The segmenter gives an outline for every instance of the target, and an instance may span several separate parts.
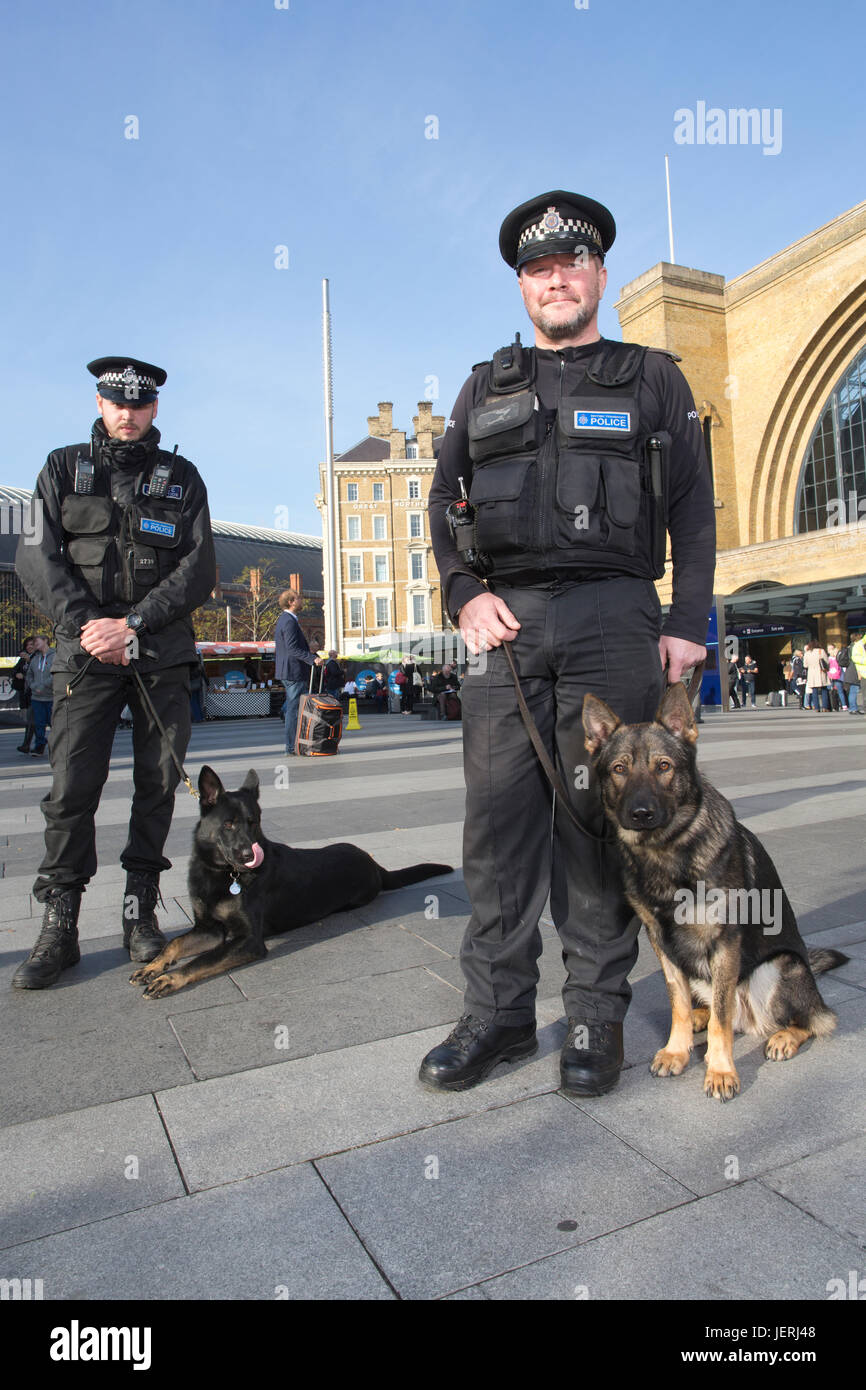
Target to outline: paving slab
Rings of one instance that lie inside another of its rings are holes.
[[[850,925],[854,921],[862,918],[863,904],[862,893],[849,899],[827,902],[820,906],[816,906],[804,901],[795,895],[789,895],[797,920],[801,935],[805,936]]]
[[[267,941],[268,955],[262,960],[233,972],[232,977],[247,998],[256,999],[310,987],[429,964],[435,969],[446,957],[442,951],[395,925],[363,926],[357,913],[342,913]]]
[[[188,1187],[194,1191],[369,1143],[555,1089],[559,1082],[556,1031],[545,1019],[539,1029],[539,1053],[513,1064],[501,1063],[482,1086],[447,1094],[426,1088],[416,1079],[421,1060],[443,1037],[448,1025],[260,1069],[159,1092],[157,1099]]]
[[[172,1017],[172,1025],[197,1080],[283,1063],[291,1059],[323,1053],[448,1022],[459,1005],[453,989],[421,967],[347,980],[300,987],[268,996],[191,1011]]]
[[[46,1300],[106,1299],[145,1300],[377,1300],[395,1297],[310,1165],[303,1165],[201,1194],[183,1197],[5,1250],[0,1265],[6,1278],[41,1277]]]
[[[468,904],[460,891],[463,887],[462,879],[454,875],[432,877],[409,886],[381,894],[371,902],[356,909],[360,919],[368,923],[390,923],[401,926],[408,917],[417,923],[421,921],[433,924],[453,918],[464,920],[467,915]]]
[[[153,1098],[148,1095],[0,1129],[0,1167],[4,1175],[0,1198],[0,1249],[121,1213],[149,1206],[184,1194],[183,1185]]]
[[[866,1105],[861,1078],[863,1047],[866,1034],[866,996],[858,996],[838,1005],[839,1027],[829,1039],[807,1043],[790,1062],[766,1061],[761,1040],[744,1034],[735,1038],[734,1055],[742,1086],[739,1096],[724,1104],[703,1094],[704,1045],[697,1045],[688,1068],[678,1077],[653,1077],[646,1066],[624,1071],[616,1089],[604,1097],[569,1100],[701,1196],[769,1171],[826,1147],[829,1135],[842,1142],[866,1129]]]
[[[48,990],[12,990],[9,981],[22,955],[6,956],[0,969],[0,1043],[3,1047],[4,1067],[0,1124],[19,1123],[149,1092],[163,1086],[182,1086],[193,1081],[193,1074],[168,1020],[168,1014],[242,997],[228,975],[206,982],[172,999],[146,1001],[137,987],[128,984],[132,967],[119,937],[82,942],[82,960]]]
[[[837,982],[847,983],[862,988],[866,988],[866,957],[855,949],[849,952],[849,960],[844,964],[836,968],[833,972],[833,976]],[[821,977],[820,986],[824,994],[824,981],[826,977]]]
[[[853,1239],[866,1249],[866,1139],[862,1135],[845,1143],[838,1144],[765,1175],[761,1181],[802,1210],[842,1236]]]
[[[127,1097],[141,1096],[160,1086],[179,1086],[193,1083],[194,1077],[166,1018],[155,1018],[137,1027],[132,1035],[123,1020],[93,1021],[89,1030],[61,1039],[25,1043],[4,1066],[1,1124],[18,1123],[73,1111]]]
[[[860,943],[866,943],[866,922],[861,920],[850,922],[844,925],[803,936],[807,945],[833,947],[848,953],[849,948]],[[831,978],[830,974],[823,976],[825,980]]]
[[[172,1014],[242,1000],[243,996],[229,975],[219,976],[164,999],[145,999],[140,988],[129,983],[134,967],[122,945],[121,935],[82,942],[81,963],[63,972],[56,984],[45,990],[20,990],[10,988],[11,978],[22,956],[2,960],[0,967],[0,997],[4,1002],[0,1014],[0,1042],[9,1048],[16,1043],[59,1042],[100,1027],[125,1026],[131,1038],[138,1024],[146,1025]],[[116,1059],[106,1058],[108,1066]]]
[[[480,1287],[489,1300],[757,1300],[773,1302],[795,1299],[826,1300],[828,1281],[846,1274],[863,1257],[855,1242],[839,1236],[758,1183],[750,1182],[676,1208],[570,1250],[488,1281]]]
[[[5,925],[21,919],[29,920],[32,914],[30,893],[14,892],[12,893],[4,893],[0,899],[0,921]]]
[[[438,1297],[505,1269],[556,1251],[692,1199],[692,1194],[585,1116],[575,1124],[577,1113],[557,1096],[543,1096],[478,1114],[360,1150],[317,1161],[316,1165],[363,1242],[403,1298]]]

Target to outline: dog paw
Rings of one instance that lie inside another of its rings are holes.
[[[769,1059],[778,1061],[787,1060],[795,1056],[801,1044],[801,1040],[796,1037],[786,1028],[778,1031],[769,1038],[765,1046],[765,1056]]]
[[[129,978],[129,983],[137,985],[146,985],[159,971],[155,972],[150,964],[138,967]]]
[[[167,973],[163,973],[149,980],[143,992],[144,997],[152,999],[166,996],[176,992],[181,986],[178,976]]]
[[[711,1010],[707,1007],[697,1007],[692,1010],[692,1028],[694,1033],[698,1033],[703,1031],[707,1028]]]
[[[738,1075],[735,1070],[721,1070],[708,1067],[704,1084],[705,1093],[710,1097],[725,1101],[734,1097],[740,1091],[740,1083]]]
[[[650,1066],[651,1074],[658,1076],[678,1075],[689,1065],[689,1052],[679,1053],[669,1051],[661,1048],[656,1054]]]

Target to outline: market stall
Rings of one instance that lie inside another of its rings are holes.
[[[255,642],[197,642],[196,646],[203,662],[208,684],[205,691],[204,710],[207,718],[258,718],[278,715],[284,699],[283,686],[273,677],[275,645],[273,641]]]

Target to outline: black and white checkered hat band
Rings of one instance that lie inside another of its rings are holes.
[[[541,218],[527,227],[521,232],[518,242],[518,257],[529,243],[549,241],[563,241],[571,237],[585,239],[601,248],[602,238],[598,228],[586,220],[577,217],[565,218],[551,209]]]
[[[154,378],[135,372],[133,368],[128,367],[121,371],[111,371],[103,373],[98,379],[96,388],[103,387],[120,390],[134,387],[137,391],[157,392],[157,384]]]

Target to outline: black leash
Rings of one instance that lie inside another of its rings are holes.
[[[506,658],[509,665],[514,683],[518,706],[526,729],[540,763],[555,793],[569,817],[583,834],[599,843],[606,843],[614,838],[614,831],[606,820],[602,835],[597,835],[583,824],[571,806],[569,796],[548,754],[536,724],[525,700],[516,668],[510,642],[502,641]],[[700,686],[705,663],[701,662],[694,670],[687,692],[687,697],[691,703]]]
[[[601,835],[597,835],[583,824],[571,806],[568,794],[548,754],[536,724],[525,700],[516,668],[510,642],[504,640],[502,644],[512,675],[519,709],[528,734],[540,763],[560,803],[572,821],[584,835],[599,843],[607,843],[613,839],[613,830],[606,821]]]
[[[138,669],[130,662],[129,669],[137,684],[146,708],[153,719],[170,754],[180,778],[191,795],[199,800],[199,792],[193,785],[176,754],[174,747],[164,726],[154,707]],[[91,656],[85,664],[66,685],[67,696],[71,696],[74,688],[86,673],[96,658]]]

